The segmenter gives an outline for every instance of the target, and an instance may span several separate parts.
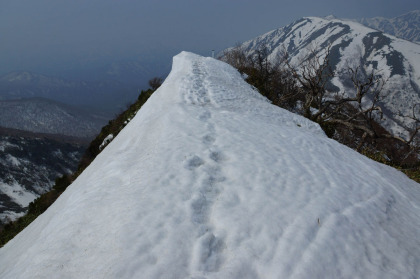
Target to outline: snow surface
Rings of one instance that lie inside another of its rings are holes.
[[[171,74],[132,120],[52,206],[26,229],[0,250],[0,278],[323,278],[418,278],[420,253],[420,186],[396,170],[375,162],[326,137],[319,126],[299,116],[273,106],[242,80],[240,74],[228,65],[216,60],[183,52],[175,57]]]

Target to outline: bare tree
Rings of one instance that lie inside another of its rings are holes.
[[[226,50],[221,58],[221,60],[235,67],[243,74],[247,77],[247,82],[257,88],[261,94],[265,96],[272,101],[273,104],[294,111],[296,105],[296,101],[300,98],[299,93],[297,89],[296,82],[291,72],[286,69],[284,56],[283,53],[278,53],[274,60],[275,64],[269,60],[269,48],[265,45],[263,45],[249,54],[242,45],[238,44],[233,48]]]
[[[293,64],[285,48],[277,52],[276,57],[269,57],[268,47],[263,45],[255,50],[246,50],[243,46],[239,45],[225,52],[221,59],[235,67],[246,76],[246,81],[255,87],[275,105],[300,114],[320,124],[327,135],[353,148],[366,155],[375,156],[376,160],[389,160],[400,165],[412,166],[419,162],[420,140],[420,105],[414,106],[411,115],[397,115],[412,121],[408,130],[409,136],[404,138],[390,133],[381,125],[385,119],[382,106],[385,91],[384,87],[387,81],[377,72],[366,73],[361,66],[361,53],[357,54],[344,69],[339,72],[330,65],[330,58],[331,46],[319,51],[313,46],[308,51],[305,57]],[[346,81],[346,85],[353,88],[348,92],[341,90],[332,90],[331,82],[335,77]]]
[[[220,59],[234,67],[243,73],[246,69],[250,67],[249,62],[249,58],[245,51],[244,47],[239,43],[237,43],[233,48],[225,50],[223,53],[222,57]]]
[[[334,93],[328,92],[327,85],[337,74],[330,65],[330,55],[331,45],[323,52],[318,52],[312,49],[304,60],[297,66],[292,66],[290,60],[286,55],[286,64],[288,69],[296,80],[300,88],[301,94],[304,95],[303,110],[303,115],[308,118],[323,125],[324,124],[343,125],[352,130],[358,130],[363,132],[359,147],[367,136],[371,138],[389,138],[396,139],[406,144],[412,144],[415,137],[419,129],[419,119],[413,107],[413,114],[410,118],[414,121],[415,126],[410,133],[409,139],[404,139],[386,132],[378,124],[383,118],[383,110],[379,102],[383,97],[383,90],[386,80],[374,72],[367,74],[362,73],[361,66],[347,68],[347,77],[351,82],[354,88],[355,93],[351,94],[341,91]]]
[[[292,66],[287,53],[285,53],[285,62],[289,70],[300,86],[301,93],[304,97],[303,110],[303,115],[308,118],[314,121],[319,122],[323,120],[322,117],[328,108],[332,105],[331,101],[326,101],[326,85],[335,75],[329,64],[329,59],[330,47],[328,47],[325,54],[318,53],[313,49],[310,50],[310,54],[296,67]],[[318,109],[317,113],[313,113],[313,107]]]
[[[420,130],[420,106],[419,104],[415,104],[412,109],[412,114],[410,115],[404,115],[400,113],[399,114],[401,117],[410,119],[412,121],[412,125],[409,137],[408,138],[407,143],[416,145],[420,146],[420,139],[417,137]]]

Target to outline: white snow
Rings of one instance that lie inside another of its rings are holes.
[[[410,63],[411,69],[413,72],[414,78],[413,76],[413,80],[420,88],[420,45],[418,44],[414,44],[408,41],[396,38],[395,38],[392,43],[393,47],[395,48],[399,47],[398,48],[404,56]]]
[[[23,207],[27,207],[30,203],[39,196],[29,191],[23,187],[18,182],[14,181],[11,183],[5,183],[0,181],[0,193],[8,195],[12,200]]]
[[[250,87],[233,68],[219,61],[184,52],[175,57],[171,74],[132,120],[52,206],[26,229],[0,250],[0,278],[414,278],[419,277],[420,241],[420,186],[396,170],[375,162],[327,138],[317,125],[301,117],[271,105]]]
[[[0,151],[3,152],[7,149],[5,148],[19,148],[19,146],[17,145],[12,144],[9,142],[5,140],[0,140]]]
[[[15,157],[10,154],[7,154],[6,159],[8,162],[14,166],[20,166],[21,164],[18,158]]]
[[[113,140],[114,136],[113,134],[110,134],[106,137],[105,138],[99,147],[99,150],[101,150]]]

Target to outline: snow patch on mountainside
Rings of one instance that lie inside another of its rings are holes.
[[[114,136],[115,135],[111,134],[106,137],[105,138],[99,147],[99,150],[101,150],[113,140]],[[129,123],[127,122],[123,123],[125,124]]]
[[[175,57],[171,74],[131,121],[46,212],[0,250],[0,277],[5,278],[331,278],[415,278],[419,276],[420,240],[420,186],[398,171],[377,163],[326,137],[317,124],[272,105],[245,83],[237,71],[220,61],[184,52]]]
[[[11,184],[6,184],[2,182],[0,182],[0,192],[1,192],[7,195],[12,198],[14,202],[18,204],[22,207],[27,207],[34,199],[38,197],[39,196],[33,193],[32,193],[23,187],[15,181]]]

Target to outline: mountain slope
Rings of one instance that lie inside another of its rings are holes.
[[[361,23],[371,28],[376,29],[403,39],[418,43],[420,43],[420,10],[415,10],[400,16],[396,17],[390,19],[381,17],[369,18],[356,19],[356,21]]]
[[[171,74],[131,121],[46,212],[0,250],[0,277],[9,278],[300,278],[396,278],[414,278],[418,276],[420,217],[420,186],[395,169],[374,162],[326,137],[318,125],[299,116],[273,106],[250,87],[233,68],[219,61],[183,52],[175,57]]]
[[[383,104],[385,117],[384,126],[392,133],[397,136],[408,137],[403,127],[412,127],[413,121],[409,118],[405,118],[397,115],[412,116],[413,104],[420,104],[420,45],[403,40],[366,27],[355,22],[329,18],[306,17],[299,20],[287,26],[271,31],[252,40],[246,42],[242,45],[249,54],[255,53],[260,47],[267,47],[270,61],[275,62],[284,50],[287,51],[293,65],[299,65],[309,54],[311,50],[322,53],[331,44],[330,59],[330,65],[339,75],[332,80],[332,90],[346,92],[350,95],[354,94],[354,89],[348,75],[348,68],[362,67],[362,72],[366,75],[373,71],[387,81],[382,94],[384,98],[379,101]]]
[[[86,147],[86,143],[81,142],[61,136],[51,136],[40,134],[35,134],[22,131],[7,129],[0,127],[0,224],[6,222],[24,214],[30,202],[31,202],[40,195],[51,189],[56,178],[64,174],[68,174],[74,171]]]

